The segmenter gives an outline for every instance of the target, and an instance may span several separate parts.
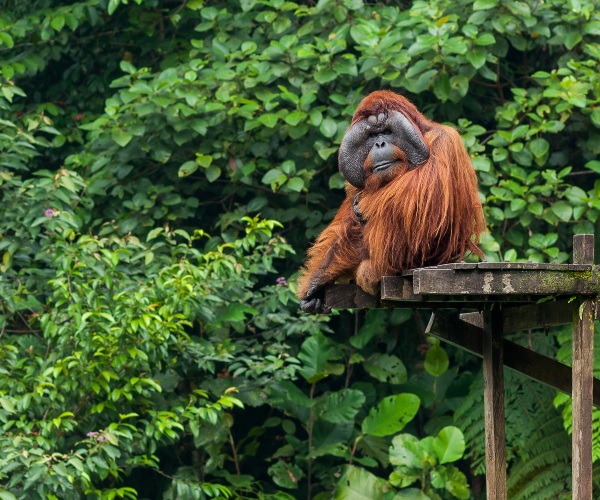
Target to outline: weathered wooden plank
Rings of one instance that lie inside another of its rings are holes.
[[[353,284],[335,284],[327,287],[325,291],[325,304],[331,308],[339,308],[343,309],[350,308],[356,308],[358,309],[384,307],[379,302],[377,298],[367,293],[357,286]]]
[[[593,264],[569,264],[547,263],[523,262],[494,262],[485,261],[477,263],[470,263],[464,262],[450,263],[433,266],[411,269],[402,272],[402,276],[412,276],[415,270],[422,269],[450,269],[460,271],[469,271],[474,269],[489,270],[540,270],[561,271],[565,272],[570,271],[588,271],[593,268]]]
[[[489,297],[471,295],[466,297],[454,295],[417,296],[413,294],[410,299],[404,298],[399,301],[394,293],[392,300],[385,300],[385,296],[380,300],[364,292],[354,284],[334,284],[327,287],[325,293],[325,303],[329,308],[342,309],[394,308],[427,309],[435,309],[439,307],[448,307],[451,303],[459,307],[468,307],[479,308],[491,302]],[[518,296],[501,297],[496,301],[511,304],[524,304],[533,302],[536,297]]]
[[[591,271],[571,271],[567,272],[555,271],[531,270],[503,271],[495,270],[468,272],[456,272],[452,270],[422,268],[415,271],[413,275],[413,290],[415,294],[450,294],[509,295],[515,294],[548,295],[560,294],[565,295],[594,295],[600,293],[600,282],[598,269]]]
[[[410,269],[406,270],[401,273],[402,276],[412,276],[417,269],[442,269],[465,270],[469,270],[476,269],[479,263],[456,262],[458,263],[451,263],[443,264],[435,266],[430,266],[423,268],[418,268]]]
[[[381,299],[386,300],[390,299],[397,300],[422,300],[422,297],[414,293],[413,288],[413,281],[411,277],[403,276],[395,276],[391,277],[383,277],[381,281]]]
[[[457,262],[455,263],[451,263],[443,264],[436,266],[437,268],[444,269],[449,269],[465,271],[473,269],[477,269],[478,263]]]
[[[567,264],[545,263],[523,262],[489,262],[485,261],[477,264],[477,269],[488,270],[536,270],[559,271],[587,271],[591,270],[593,266],[589,264]]]
[[[573,236],[573,265],[577,265],[594,264],[594,234],[579,234]]]
[[[506,453],[505,434],[503,369],[504,365],[502,328],[502,313],[496,303],[495,307],[491,306],[484,308],[483,315],[483,361],[485,425],[486,445],[486,492],[488,498],[502,500],[507,499],[506,486]]]
[[[573,305],[573,398],[572,405],[573,419],[572,448],[573,452],[572,467],[573,500],[592,500],[592,417],[594,338],[594,305],[592,300],[577,300]],[[573,239],[573,255],[574,263],[593,263],[594,257],[594,235],[576,235]]]
[[[381,282],[381,299],[387,301],[413,301],[427,303],[431,304],[432,306],[436,303],[457,302],[462,303],[483,303],[492,301],[527,303],[536,302],[540,297],[532,295],[500,295],[495,296],[471,294],[467,295],[461,293],[435,294],[428,295],[416,294],[413,287],[413,279],[409,276],[384,276]],[[420,307],[412,304],[408,304],[405,307]],[[394,307],[402,307],[404,306],[399,304]]]
[[[504,365],[508,368],[516,371],[530,378],[570,395],[572,394],[572,387],[571,368],[555,360],[508,340],[504,338],[503,342],[504,358]],[[482,328],[472,323],[467,323],[462,320],[463,315],[457,316],[454,312],[436,311],[429,322],[426,333],[482,358],[483,352],[483,335]],[[600,408],[600,381],[594,378],[593,385],[593,404]]]
[[[508,306],[503,308],[504,319],[503,323],[503,334],[525,330],[543,328],[564,324],[568,324],[572,322],[572,306],[567,299],[559,299],[540,303],[517,306]],[[461,320],[482,328],[483,322],[481,313],[475,312],[470,313],[464,313],[459,316]],[[593,309],[595,314],[598,308],[598,303],[596,302]]]
[[[581,311],[575,306],[574,316],[573,347],[573,389],[572,393],[573,423],[572,445],[573,449],[573,456],[572,469],[574,490],[573,491],[573,500],[591,500],[592,496],[592,411],[593,377],[593,363],[594,353],[593,336],[594,330],[592,301],[586,300]]]
[[[381,301],[361,290],[356,284],[339,284],[329,285],[326,290],[326,303],[329,307],[341,309],[360,308],[436,308],[450,303],[458,307],[463,306],[477,308],[487,303],[500,302],[508,305],[512,308],[518,306],[530,305],[534,308],[540,296],[530,295],[491,295],[459,294],[447,295],[443,294],[417,295],[412,292],[412,285],[404,291],[399,288],[401,277],[385,277],[382,282]],[[516,331],[523,329],[542,327],[542,325],[532,326],[525,325],[520,328],[512,327],[510,331]],[[548,302],[548,309],[556,315],[561,311],[553,311],[552,304],[558,304],[560,299],[555,302]],[[600,319],[600,303],[595,303],[595,317]],[[469,319],[466,315],[465,320],[474,324],[480,325],[476,319]],[[547,319],[545,325],[549,326],[562,323],[552,322]],[[509,324],[512,324],[513,319],[509,318]],[[569,322],[573,319],[569,316]]]
[[[368,294],[353,284],[334,284],[327,287],[325,291],[325,303],[328,307],[337,309],[396,308],[404,308],[417,309],[421,308],[432,309],[439,307],[446,307],[450,304],[455,304],[457,308],[466,306],[478,308],[487,303],[491,303],[490,297],[471,295],[467,296],[457,295],[445,295],[417,296],[411,292],[398,299],[399,294],[397,290],[391,292],[382,290],[382,301]],[[530,303],[536,300],[535,296],[515,296],[494,297],[494,301],[513,304],[523,304]]]

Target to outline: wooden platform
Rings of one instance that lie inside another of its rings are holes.
[[[593,343],[594,319],[600,318],[600,266],[594,266],[594,235],[576,235],[573,240],[573,264],[501,263],[455,263],[406,271],[402,275],[382,278],[380,297],[368,295],[355,285],[332,285],[326,291],[326,306],[333,308],[426,308],[435,310],[426,332],[483,358],[486,441],[486,479],[488,499],[506,499],[506,476],[503,367],[508,367],[573,396],[573,496],[575,500],[592,500],[592,404],[600,405],[600,382],[593,379]],[[502,338],[505,333],[545,327],[573,323],[573,368]],[[458,314],[460,309],[475,309],[480,312]]]

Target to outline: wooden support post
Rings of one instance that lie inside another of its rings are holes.
[[[494,306],[485,306],[483,313],[483,361],[485,428],[486,440],[486,481],[487,499],[492,500],[503,500],[507,499],[506,484],[506,455],[505,432],[504,400],[503,359],[503,337],[502,312],[499,307],[499,303]]]
[[[594,331],[594,303],[589,296],[575,302],[573,314],[573,359],[572,372],[573,387],[572,394],[573,398],[572,405],[573,424],[572,431],[572,472],[573,500],[592,500],[592,408],[594,345],[593,341]],[[594,262],[594,235],[576,235],[573,239],[573,260],[575,264],[590,264]]]

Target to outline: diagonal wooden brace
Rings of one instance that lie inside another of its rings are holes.
[[[505,366],[569,395],[572,395],[572,381],[571,368],[553,359],[526,348],[503,338],[504,362]],[[431,317],[426,333],[471,353],[479,357],[483,357],[483,329],[478,326],[462,321],[454,311],[438,310]],[[600,407],[600,381],[594,378],[593,391],[593,402],[595,406]]]

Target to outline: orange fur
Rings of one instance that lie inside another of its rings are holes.
[[[371,115],[394,110],[403,113],[421,133],[430,153],[429,159],[422,165],[409,171],[406,161],[393,169],[393,177],[382,179],[372,175],[370,161],[365,161],[363,171],[366,179],[364,189],[358,190],[347,183],[347,196],[333,221],[323,232],[310,250],[299,280],[298,297],[306,298],[307,292],[346,276],[357,280],[358,285],[370,293],[376,293],[382,276],[396,274],[406,269],[458,261],[468,252],[483,255],[477,246],[480,233],[485,229],[482,207],[478,195],[476,174],[459,135],[454,129],[428,120],[407,99],[392,92],[380,91],[372,94],[363,100],[354,114],[352,125]],[[353,213],[352,205],[356,192],[360,195],[359,210],[367,222],[363,227]]]

